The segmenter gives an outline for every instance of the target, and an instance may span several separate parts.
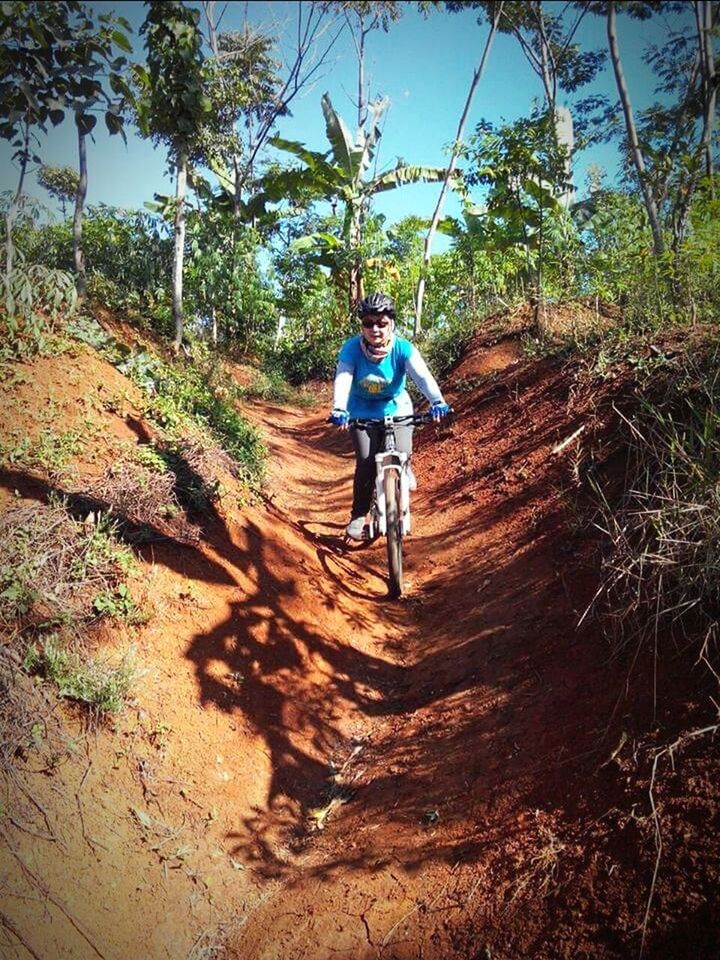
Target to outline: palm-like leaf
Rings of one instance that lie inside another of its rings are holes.
[[[344,246],[342,240],[332,234],[325,232],[315,232],[297,238],[291,242],[290,249],[296,252],[306,252],[311,250],[324,251],[335,250]]]
[[[326,123],[326,132],[333,151],[333,158],[338,166],[343,170],[348,178],[355,181],[360,177],[365,149],[354,144],[350,133],[342,118],[335,112],[327,92],[321,99],[322,108]]]
[[[327,165],[327,153],[323,154],[315,151],[309,150],[302,142],[289,140],[276,136],[269,139],[269,143],[276,148],[292,154],[302,160],[312,169],[321,168]]]
[[[439,168],[410,165],[402,165],[381,175],[366,186],[366,192],[372,195],[399,187],[408,183],[429,182],[438,182],[444,180],[445,170]]]
[[[275,202],[303,195],[308,197],[325,198],[330,199],[338,194],[338,184],[337,173],[331,166],[329,169],[321,171],[306,168],[298,170],[285,170],[266,175],[263,182],[265,191],[269,199]]]
[[[363,176],[369,168],[374,156],[376,145],[381,136],[380,119],[382,115],[389,105],[389,99],[385,97],[380,100],[369,103],[369,110],[372,115],[373,120],[367,135],[361,130],[358,135],[358,139],[361,144],[363,149],[360,175]]]

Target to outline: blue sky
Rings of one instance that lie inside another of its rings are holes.
[[[367,40],[366,67],[371,96],[388,95],[391,103],[381,143],[380,167],[392,166],[398,157],[410,163],[441,166],[447,161],[446,147],[452,142],[473,71],[480,58],[488,27],[476,24],[477,13],[470,10],[457,14],[434,11],[425,19],[412,3],[405,3],[404,16],[385,33],[378,29]],[[172,193],[165,151],[142,140],[129,128],[127,147],[118,136],[110,138],[99,123],[95,140],[88,148],[89,176],[88,201],[138,209],[157,192]],[[292,116],[279,120],[278,131],[282,137],[304,141],[310,149],[325,150],[327,146],[319,98],[327,90],[335,107],[352,129],[356,110],[351,99],[356,88],[357,65],[349,34],[339,40],[329,63],[312,87],[293,101]],[[481,117],[495,122],[525,116],[541,93],[540,84],[513,38],[498,34],[475,98],[466,133]],[[653,99],[653,78],[639,55],[647,39],[661,40],[669,25],[659,18],[639,24],[620,17],[620,43],[634,107],[641,108]],[[407,214],[430,217],[440,186],[420,183],[378,196],[375,209],[394,222]],[[256,3],[229,2],[220,29],[239,29],[246,9],[254,22],[268,30],[281,21],[292,30],[296,3]],[[67,120],[40,140],[39,152],[47,164],[77,166],[74,126]],[[86,4],[98,13],[114,10],[127,18],[133,26],[134,59],[142,59],[144,52],[138,30],[146,12],[142,3],[95,2]],[[582,194],[587,163],[599,163],[615,174],[618,148],[610,144],[577,156],[574,176],[576,188]],[[584,48],[606,47],[604,18],[587,15],[577,37]],[[0,145],[0,190],[14,189],[17,177],[8,144],[3,140]],[[615,98],[615,83],[609,66],[595,83],[581,92],[603,92]],[[52,206],[52,201],[30,175],[26,190]],[[451,198],[445,212],[455,212],[458,204]],[[218,15],[224,4],[217,3]]]

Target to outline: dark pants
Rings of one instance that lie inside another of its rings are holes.
[[[351,427],[351,437],[356,458],[356,465],[353,489],[353,502],[351,516],[355,518],[366,515],[370,507],[376,474],[375,465],[375,454],[381,451],[384,431],[381,423],[377,426],[365,427]],[[414,428],[412,424],[404,424],[395,426],[396,450],[410,454],[412,451],[412,437]]]

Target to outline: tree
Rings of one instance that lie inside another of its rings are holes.
[[[500,4],[495,0],[446,0],[446,8],[453,11],[470,7],[482,10],[478,23],[484,16],[491,24],[497,16],[499,32],[514,36],[528,63],[542,84],[546,108],[554,117],[558,109],[558,97],[560,90],[568,95],[576,92],[595,78],[605,62],[606,54],[603,50],[581,50],[575,39],[580,25],[593,5],[587,0],[578,0],[574,4],[544,3],[540,0],[528,0],[522,3],[515,2]],[[602,98],[596,98],[578,105],[584,113],[603,103]]]
[[[0,136],[10,141],[15,150],[12,160],[19,165],[19,178],[15,193],[6,213],[6,272],[8,279],[12,273],[14,256],[13,227],[21,202],[29,162],[41,163],[34,144],[40,143],[33,129],[46,132],[48,120],[56,126],[64,117],[62,95],[63,80],[59,68],[59,57],[64,45],[71,41],[68,23],[71,14],[78,11],[79,3],[70,1],[38,5],[27,2],[4,3],[0,5]]]
[[[78,134],[80,170],[77,184],[74,221],[76,274],[79,294],[84,292],[85,276],[82,252],[82,213],[87,187],[85,138],[97,123],[94,112],[101,103],[105,105],[105,121],[111,135],[122,131],[122,98],[128,91],[122,73],[126,60],[113,54],[114,45],[129,52],[131,48],[123,29],[129,29],[127,21],[109,14],[100,17],[101,25],[97,31],[88,10],[76,1],[40,5],[21,2],[1,5],[0,30],[4,53],[0,84],[4,120],[0,126],[0,133],[18,147],[14,157],[20,164],[20,178],[15,200],[8,211],[6,269],[9,275],[12,269],[12,230],[29,161],[40,163],[40,157],[30,150],[31,128],[37,125],[44,133],[48,118],[53,125],[61,124],[67,110],[72,110]],[[108,68],[110,85],[117,98],[112,98],[97,75],[104,68]]]
[[[68,166],[58,167],[43,164],[39,169],[37,176],[38,183],[61,203],[63,219],[66,215],[66,204],[75,198],[78,191],[79,177],[78,171]]]
[[[109,14],[99,16],[100,26],[96,27],[88,10],[82,6],[71,24],[72,42],[67,51],[67,88],[64,95],[65,102],[73,112],[77,136],[79,173],[73,221],[74,261],[78,296],[83,298],[86,288],[86,274],[82,238],[83,211],[87,193],[88,174],[86,137],[92,133],[97,121],[94,111],[101,105],[105,104],[105,124],[111,136],[123,132],[123,117],[124,101],[130,97],[130,91],[124,73],[127,63],[123,56],[114,57],[115,46],[129,54],[133,51],[124,31],[131,28],[126,20]],[[99,74],[105,67],[108,71],[108,82],[115,99],[108,93]]]
[[[368,133],[359,128],[354,141],[345,122],[335,111],[326,92],[321,102],[326,124],[326,132],[331,148],[329,161],[327,155],[308,150],[303,143],[274,138],[272,142],[275,146],[291,153],[304,161],[305,167],[299,170],[282,173],[266,182],[265,189],[270,199],[279,199],[297,192],[310,191],[316,196],[344,205],[342,238],[324,232],[311,234],[296,241],[296,246],[324,255],[331,269],[337,268],[339,251],[349,255],[349,271],[348,300],[350,311],[362,294],[362,263],[359,253],[362,240],[362,224],[374,195],[410,183],[442,180],[445,170],[398,163],[395,168],[367,177],[380,135],[379,120],[387,106],[387,99],[370,104],[369,109],[374,121]]]
[[[554,124],[549,113],[542,112],[533,117],[495,128],[485,121],[479,124],[464,153],[472,165],[464,177],[470,186],[481,185],[488,188],[486,207],[482,214],[482,227],[487,247],[499,251],[517,248],[524,252],[527,278],[531,285],[531,294],[536,306],[536,323],[541,324],[543,298],[543,270],[547,249],[548,231],[553,217],[561,217],[564,209],[558,197],[562,195],[566,181],[567,152],[553,135]],[[473,215],[481,214],[480,208],[475,208]]]
[[[621,7],[635,18],[646,19],[656,11],[674,17],[674,24],[662,46],[649,48],[644,56],[655,71],[659,81],[657,92],[664,98],[636,115],[625,76],[618,38],[617,4],[613,2],[593,6],[594,11],[606,15],[608,43],[624,119],[627,157],[641,190],[652,233],[654,254],[661,256],[665,250],[664,227],[671,229],[673,250],[676,256],[686,233],[691,203],[703,173],[710,174],[713,168],[713,133],[716,117],[717,84],[712,36],[717,27],[719,9],[716,3],[697,0],[693,4],[661,3],[652,6],[642,3]]]
[[[457,159],[460,152],[465,126],[476,89],[482,76],[503,9],[504,3],[500,2],[494,10],[489,33],[479,63],[474,72],[458,125],[449,163],[425,239],[423,259],[425,268],[419,277],[415,303],[414,335],[418,336],[422,328],[423,304],[427,269],[429,265],[433,240],[440,218],[445,198],[455,171]]]
[[[203,7],[206,18],[208,42],[213,54],[211,77],[216,96],[211,95],[218,108],[227,112],[227,128],[234,130],[235,136],[215,151],[212,167],[225,189],[234,199],[235,215],[241,219],[244,196],[257,187],[254,174],[258,158],[270,139],[277,119],[289,113],[291,103],[306,86],[314,80],[333,48],[343,28],[337,26],[335,17],[327,17],[327,4],[298,2],[296,30],[291,58],[285,62],[275,58],[277,39],[252,27],[247,20],[240,31],[219,33],[215,19],[215,0],[204,0]]]
[[[175,325],[174,350],[180,350],[184,324],[183,301],[183,265],[185,238],[185,199],[189,161],[199,153],[198,145],[204,125],[211,120],[212,103],[207,95],[203,70],[202,36],[199,27],[199,11],[185,7],[179,0],[149,0],[147,16],[140,31],[146,36],[148,70],[136,69],[136,76],[142,95],[139,105],[138,120],[141,132],[167,147],[176,176],[173,275],[172,280],[173,316]]]
[[[653,238],[654,253],[660,256],[664,251],[664,244],[657,201],[650,185],[646,169],[644,156],[639,140],[629,92],[626,82],[618,44],[616,8],[615,2],[611,1],[607,5],[607,34],[611,60],[624,115],[629,149],[643,196]]]
[[[370,33],[379,28],[388,31],[390,23],[398,20],[402,12],[402,5],[394,0],[326,0],[324,7],[341,13],[350,30],[356,53],[358,67],[357,90],[357,125],[359,129],[365,129],[369,114],[369,86],[365,73],[365,50],[366,40]]]

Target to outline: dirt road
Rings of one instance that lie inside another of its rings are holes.
[[[112,726],[89,732],[71,710],[53,736],[48,712],[41,751],[16,759],[17,780],[9,781],[0,860],[2,946],[18,956],[210,960],[221,955],[239,960],[457,960],[461,958],[622,960],[637,955],[656,855],[656,832],[648,811],[648,767],[638,761],[639,731],[648,728],[652,682],[626,698],[624,665],[607,663],[605,644],[592,627],[577,631],[578,616],[596,585],[581,514],[573,513],[573,446],[557,457],[552,448],[577,429],[567,373],[559,362],[523,362],[515,339],[471,350],[449,388],[459,418],[439,433],[430,427],[417,436],[413,535],[406,542],[407,597],[388,600],[383,543],[347,549],[341,545],[353,471],[348,439],[322,422],[324,411],[260,405],[246,411],[263,425],[271,452],[268,500],[249,502],[229,477],[218,509],[203,519],[197,547],[163,540],[144,548],[132,593],[151,615],[138,628],[105,630],[95,641],[112,656],[133,644],[140,670],[132,709]],[[707,756],[682,777],[655,783],[672,816],[663,822],[663,867],[654,892],[649,959],[711,956],[717,882],[715,776]],[[102,361],[89,354],[42,359],[11,395],[30,435],[52,414],[54,431],[97,417],[92,462],[73,464],[76,482],[103,469],[127,443],[148,442],[129,383]],[[698,697],[683,694],[671,671],[656,678],[656,729],[671,739]],[[4,501],[43,499],[48,487],[11,468],[1,473]]]
[[[533,488],[533,472],[541,480],[556,428],[547,418],[553,399],[539,390],[536,403],[527,403],[511,427],[505,402],[497,406],[500,417],[478,418],[471,409],[450,428],[418,437],[417,470],[420,483],[414,502],[415,528],[406,545],[408,596],[395,603],[386,597],[384,545],[341,552],[338,541],[347,511],[351,465],[347,439],[319,424],[315,414],[270,409],[274,502],[313,547],[335,599],[348,621],[348,630],[337,639],[353,694],[347,698],[355,724],[344,754],[335,760],[339,771],[314,813],[324,826],[300,837],[293,863],[263,867],[284,882],[249,918],[234,945],[234,957],[321,960],[325,958],[482,956],[483,943],[494,941],[499,916],[514,912],[524,893],[553,885],[560,859],[567,857],[565,786],[572,780],[572,767],[557,764],[587,747],[594,725],[590,702],[579,695],[601,664],[589,658],[569,672],[566,654],[575,641],[574,613],[549,533],[557,521],[547,487]],[[504,344],[497,352],[500,368],[515,359]],[[525,921],[523,938],[528,944],[537,933]],[[508,455],[524,433],[524,450]]]

